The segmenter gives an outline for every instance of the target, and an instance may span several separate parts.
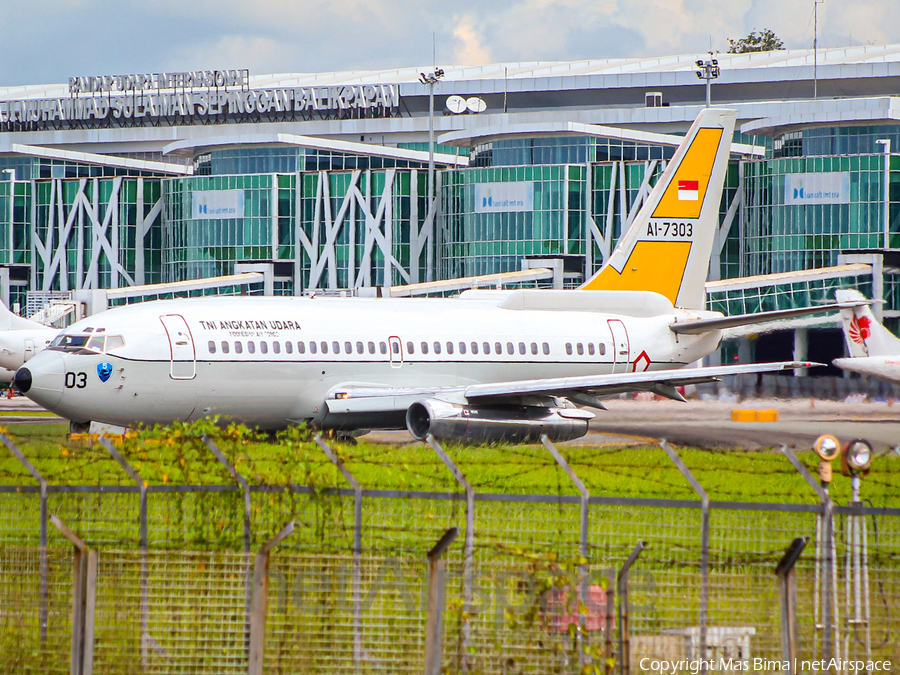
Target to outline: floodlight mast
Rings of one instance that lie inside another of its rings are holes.
[[[719,77],[720,73],[720,69],[715,54],[711,51],[707,60],[699,59],[695,62],[698,68],[695,72],[698,78],[706,80],[706,108],[711,107],[711,81]]]
[[[435,176],[434,175],[434,87],[445,74],[444,70],[440,68],[436,68],[433,72],[427,74],[423,72],[420,75],[420,82],[429,86],[429,153],[428,176],[428,204],[426,213],[431,214],[433,209]],[[431,226],[434,227],[433,221]]]

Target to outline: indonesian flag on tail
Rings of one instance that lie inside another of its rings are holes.
[[[678,201],[697,201],[699,198],[699,182],[695,180],[678,180]]]

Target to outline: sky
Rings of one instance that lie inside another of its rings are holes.
[[[411,0],[48,0],[0,0],[0,43],[5,58],[0,59],[0,86],[66,82],[70,76],[168,72],[208,69],[248,68],[252,74],[319,72],[430,65],[433,34],[437,65],[475,65],[504,62],[622,57],[645,57],[728,49],[728,38],[739,39],[755,29],[772,29],[789,48],[811,48],[813,40],[813,0]],[[826,47],[900,42],[900,2],[896,0],[826,0],[819,5],[819,46]]]

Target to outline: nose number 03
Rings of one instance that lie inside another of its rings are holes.
[[[67,372],[65,375],[65,388],[78,388],[82,389],[86,387],[87,377],[86,372],[80,372],[76,373],[72,372]]]

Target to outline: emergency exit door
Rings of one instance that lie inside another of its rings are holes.
[[[196,352],[194,342],[188,326],[184,318],[180,315],[164,315],[159,317],[167,333],[170,349],[170,378],[178,380],[189,380],[194,378],[196,374]]]

